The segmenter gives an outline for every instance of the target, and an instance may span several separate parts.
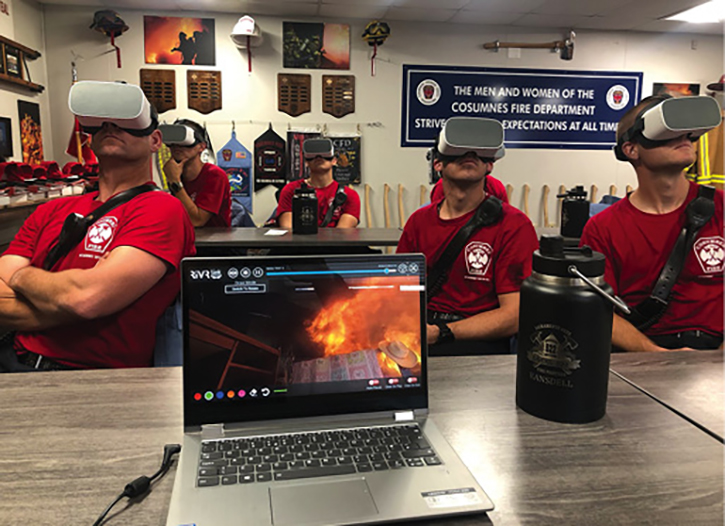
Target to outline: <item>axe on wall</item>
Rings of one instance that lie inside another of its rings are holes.
[[[543,43],[501,42],[497,40],[492,42],[488,42],[483,44],[484,49],[497,51],[501,48],[513,48],[536,49],[549,49],[560,52],[560,58],[564,60],[572,60],[574,52],[574,42],[576,35],[574,31],[570,31],[567,39]]]

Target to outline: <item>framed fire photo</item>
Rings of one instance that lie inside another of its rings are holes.
[[[346,24],[335,24],[283,22],[283,67],[288,68],[350,70],[350,26]]]
[[[44,161],[42,135],[40,120],[40,106],[35,103],[19,100],[18,103],[18,108],[22,149],[22,159],[24,163],[34,165],[39,164]]]
[[[150,64],[196,65],[215,66],[215,20],[210,18],[197,18],[175,17],[144,16],[144,39],[145,63]]]
[[[680,83],[663,83],[655,82],[653,85],[653,95],[657,95],[666,94],[674,96],[694,96],[699,95],[700,89],[700,84]]]

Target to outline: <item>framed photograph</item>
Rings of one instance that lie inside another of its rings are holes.
[[[33,165],[39,164],[44,161],[43,151],[42,134],[40,120],[40,106],[35,103],[18,100],[18,110],[20,122],[20,131],[22,147],[22,154],[23,162]]]
[[[144,38],[145,64],[166,64],[215,66],[215,20],[211,18],[195,18],[144,16]]]
[[[653,85],[653,95],[667,94],[674,96],[694,96],[699,95],[700,89],[700,84],[682,83],[665,83],[655,82]]]
[[[5,68],[5,62],[4,45],[1,41],[0,44],[0,74],[4,74],[6,73]]]
[[[350,70],[350,26],[346,24],[283,22],[283,67],[289,68]]]
[[[0,158],[7,160],[13,156],[12,130],[11,123],[11,118],[0,117]]]
[[[6,45],[5,48],[5,61],[6,69],[5,73],[11,76],[18,77],[22,77],[22,66],[20,60],[20,54],[18,50],[10,46]]]

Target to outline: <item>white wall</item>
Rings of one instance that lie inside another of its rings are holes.
[[[719,78],[723,69],[723,36],[577,31],[575,58],[568,63],[546,50],[522,50],[520,59],[510,59],[505,51],[497,53],[481,49],[483,43],[491,40],[541,42],[560,39],[564,32],[462,25],[390,22],[393,35],[379,48],[376,78],[370,75],[371,48],[359,37],[367,20],[333,20],[351,23],[351,71],[304,70],[312,75],[312,112],[294,119],[277,111],[276,80],[278,72],[300,72],[282,69],[282,18],[257,17],[266,39],[262,47],[253,51],[253,74],[247,74],[246,52],[235,49],[228,36],[240,14],[175,13],[148,11],[118,11],[131,29],[116,41],[122,50],[123,68],[116,69],[114,53],[101,54],[112,49],[106,37],[89,29],[94,8],[45,6],[46,41],[50,102],[56,160],[69,160],[64,151],[73,121],[67,107],[67,92],[71,82],[71,49],[85,58],[78,63],[79,80],[139,80],[139,69],[146,66],[143,61],[143,15],[203,16],[216,18],[217,68],[222,71],[223,110],[205,116],[186,108],[186,68],[181,66],[152,66],[177,69],[177,109],[161,115],[167,121],[182,116],[206,123],[215,148],[221,147],[230,137],[232,119],[236,121],[237,137],[249,150],[270,121],[283,138],[288,126],[303,128],[326,124],[330,133],[354,132],[359,124],[363,135],[363,182],[372,186],[373,226],[383,226],[383,185],[388,182],[393,188],[390,198],[393,226],[397,225],[397,183],[404,184],[404,208],[407,216],[418,206],[420,185],[428,183],[424,148],[400,148],[402,63],[525,68],[644,71],[644,95],[649,95],[653,81],[700,83],[704,85]],[[553,189],[549,204],[550,220],[555,220],[555,193],[560,185],[597,184],[600,196],[614,183],[622,195],[627,184],[637,184],[630,166],[616,161],[611,152],[599,151],[510,149],[493,174],[515,187],[514,204],[521,207],[522,184],[531,185],[530,210],[535,224],[542,225],[541,188],[546,183]],[[321,75],[338,73],[356,75],[356,112],[339,120],[321,112]],[[255,196],[255,219],[264,220],[274,206],[273,189],[269,187]],[[366,126],[377,121],[382,127]]]
[[[0,34],[5,36],[25,46],[41,52],[41,57],[35,60],[27,60],[28,66],[33,82],[47,87],[45,92],[38,94],[8,83],[0,82],[0,116],[11,118],[12,122],[13,146],[14,154],[11,160],[22,161],[22,148],[20,136],[17,101],[22,100],[36,103],[40,105],[40,117],[43,136],[43,147],[46,160],[53,160],[55,154],[52,141],[51,122],[48,100],[48,81],[46,67],[47,57],[45,51],[45,43],[43,13],[41,5],[24,0],[2,0],[8,5],[10,17],[0,13]]]
[[[14,11],[13,4],[12,0],[1,0],[5,4],[4,9],[0,10],[0,34],[10,39],[14,39],[14,34],[13,19]]]

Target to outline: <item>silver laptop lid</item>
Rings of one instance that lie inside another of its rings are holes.
[[[228,423],[314,416],[427,408],[424,257],[419,254],[394,255],[312,256],[193,258],[182,260],[182,293],[184,332],[183,400],[185,429],[209,423]]]

